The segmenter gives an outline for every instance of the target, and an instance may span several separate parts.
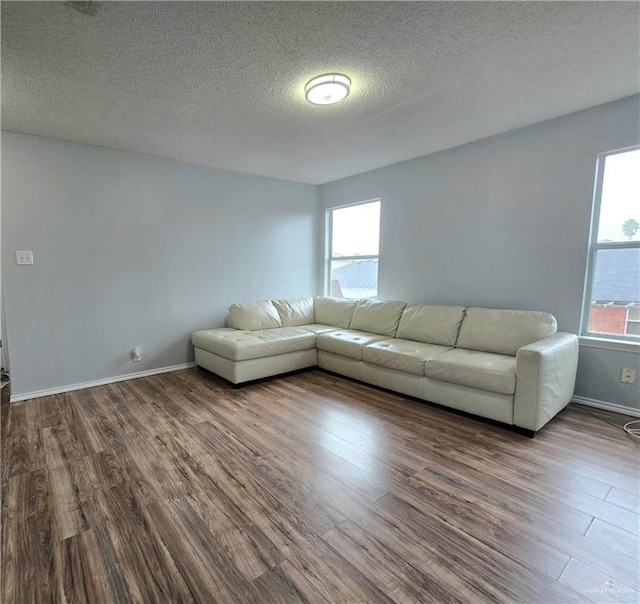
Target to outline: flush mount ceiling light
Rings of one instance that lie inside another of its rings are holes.
[[[351,80],[345,75],[337,73],[331,73],[318,76],[310,80],[305,87],[305,97],[310,103],[318,105],[325,105],[337,103],[345,98],[349,95],[350,91]]]

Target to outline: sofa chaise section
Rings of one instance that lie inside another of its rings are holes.
[[[294,370],[315,366],[318,362],[315,344],[315,334],[309,330],[293,327],[254,331],[241,331],[234,329],[221,329],[203,330],[195,332],[192,337],[195,350],[195,359],[197,364],[236,384]]]
[[[200,330],[192,334],[196,364],[236,384],[317,365],[316,333],[334,328],[314,324],[313,313],[313,298],[287,301],[286,305],[266,300],[242,304],[233,304],[229,309],[228,328]],[[299,327],[306,321],[310,321],[308,328]]]

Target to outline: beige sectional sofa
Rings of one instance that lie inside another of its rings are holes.
[[[545,312],[434,305],[410,305],[399,301],[357,300],[318,297],[288,300],[261,301],[231,305],[227,328],[196,331],[192,336],[196,363],[235,384],[317,365],[324,369],[394,391],[518,427],[533,434],[568,404],[573,394],[578,358],[577,335],[558,332],[555,317]]]

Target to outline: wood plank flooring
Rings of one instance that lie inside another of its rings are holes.
[[[316,370],[265,381],[237,389],[210,374],[193,369],[2,406],[2,603],[78,602],[322,603],[505,602],[639,602],[640,582],[638,475],[640,445],[622,432],[623,417],[577,406],[567,408],[532,440],[500,427]]]

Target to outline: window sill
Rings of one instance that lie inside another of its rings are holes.
[[[640,342],[636,342],[590,336],[579,336],[579,345],[586,347],[620,351],[640,353]]]

